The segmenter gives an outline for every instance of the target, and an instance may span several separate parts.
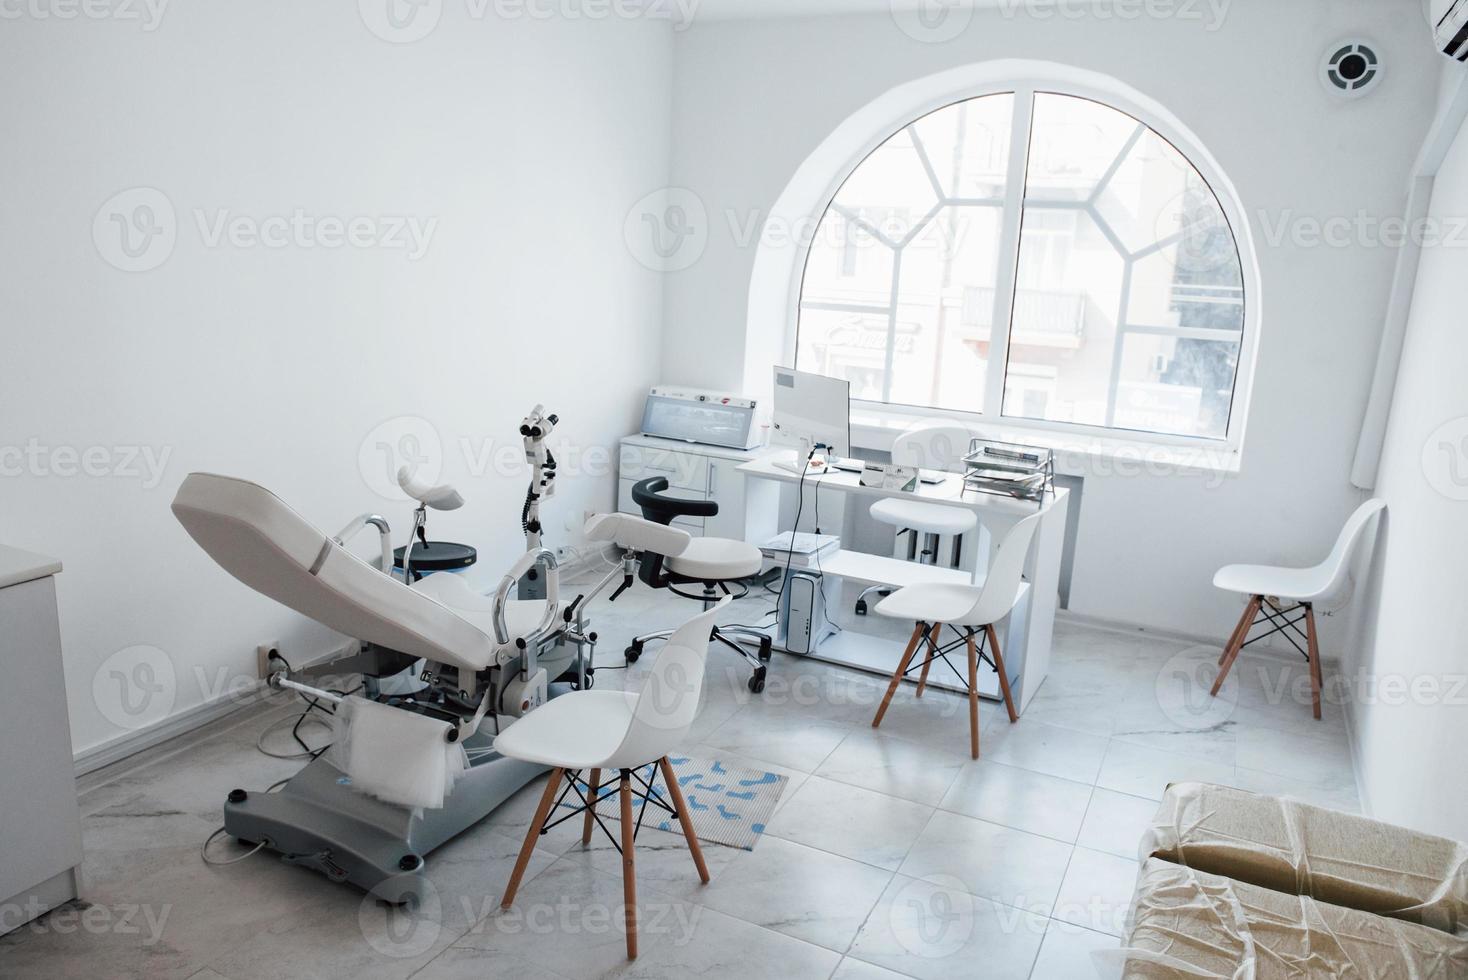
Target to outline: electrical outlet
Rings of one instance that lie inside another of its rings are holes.
[[[257,672],[260,679],[267,679],[272,670],[270,663],[271,655],[280,656],[279,641],[273,641],[257,647]]]

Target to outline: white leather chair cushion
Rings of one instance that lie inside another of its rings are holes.
[[[679,575],[706,581],[726,581],[744,578],[757,574],[763,566],[762,552],[755,545],[733,539],[701,537],[692,539],[683,553],[668,560],[669,569]]]
[[[910,528],[918,532],[948,535],[962,534],[973,530],[977,524],[977,516],[971,509],[917,500],[898,498],[886,498],[873,504],[870,509],[871,516],[877,520],[901,528]]]
[[[900,589],[878,603],[875,608],[876,612],[886,617],[915,622],[963,624],[964,619],[974,607],[980,596],[982,590],[976,586],[934,583],[911,586]]]

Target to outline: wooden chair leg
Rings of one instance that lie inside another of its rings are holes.
[[[634,829],[631,780],[630,773],[624,770],[620,780],[620,808],[621,842],[624,888],[624,926],[628,959],[635,959],[638,955],[635,869],[634,858]]]
[[[698,840],[695,834],[690,814],[670,762],[666,756],[659,760],[660,769],[677,813],[680,824],[698,872],[701,882],[708,884],[710,878]]]
[[[584,846],[590,845],[595,817],[595,811],[600,785],[601,769],[592,769],[589,781],[588,805],[584,820],[582,842]]]
[[[1240,638],[1240,633],[1247,638],[1247,633],[1253,624],[1253,618],[1249,615],[1247,602],[1246,607],[1229,639],[1222,650],[1218,663],[1221,667],[1235,644]]]
[[[939,634],[942,624],[936,622],[926,634],[928,650],[926,658],[922,666],[916,691],[916,697],[921,698],[925,690],[930,667],[937,654],[936,638]]]
[[[873,720],[872,727],[878,727],[906,671],[924,632],[925,624],[919,622],[915,627],[908,644]]]
[[[1218,675],[1210,692],[1211,696],[1217,695],[1243,646],[1248,630],[1246,628],[1237,632],[1229,649],[1227,649]],[[1254,596],[1246,609],[1245,616],[1251,626],[1263,602],[1263,596]]]
[[[999,677],[999,683],[1011,724],[1015,723],[1020,719],[1014,703],[1005,665],[996,632],[992,624],[988,624],[986,628],[989,645]]]
[[[1314,718],[1319,721],[1322,717],[1321,702],[1322,685],[1322,673],[1313,604],[1306,604],[1306,619],[1312,694],[1312,705]]]
[[[530,860],[537,839],[554,802],[554,798],[565,770],[561,768],[551,770],[549,779],[519,854],[500,907],[508,909],[511,905]]]
[[[980,751],[979,745],[978,698],[977,683],[977,655],[973,632],[969,631],[966,635],[966,641],[968,661],[969,696],[969,708],[971,739],[971,754],[973,759],[978,759]]]

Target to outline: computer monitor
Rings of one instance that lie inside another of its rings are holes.
[[[851,455],[850,440],[849,381],[775,366],[774,376],[771,444],[796,447],[824,446],[831,456],[843,458]]]

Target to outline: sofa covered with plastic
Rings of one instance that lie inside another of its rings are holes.
[[[1187,783],[1170,785],[1141,846],[1142,863],[1129,920],[1129,934],[1120,951],[1108,957],[1125,980],[1193,977],[1262,980],[1315,977],[1426,980],[1468,978],[1468,847],[1454,841],[1294,801],[1214,785]]]

